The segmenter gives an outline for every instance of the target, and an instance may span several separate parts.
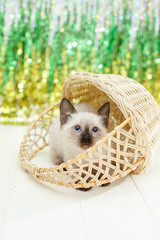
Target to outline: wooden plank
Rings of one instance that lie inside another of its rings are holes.
[[[129,176],[127,176],[124,180],[122,179],[117,181],[113,183],[107,187],[96,187],[92,190],[86,193],[77,191],[77,196],[80,202],[80,206],[82,211],[83,217],[87,231],[87,238],[91,240],[96,239],[128,239],[132,240],[139,239],[152,239],[156,240],[160,239],[160,227],[139,193],[136,188]]]
[[[1,155],[0,180],[0,225],[2,225],[3,218],[5,213],[5,210],[7,206],[7,202],[9,197],[9,192],[10,192],[13,180],[16,171],[17,165],[18,160],[19,162],[19,150],[20,142],[25,132],[27,127],[25,126],[16,126],[16,127],[12,125],[0,125],[0,149]]]
[[[153,162],[151,167],[148,171],[148,172],[142,175],[132,175],[131,177],[135,184],[139,192],[140,192],[146,203],[152,212],[159,223],[160,225],[160,145],[159,145],[153,156]]]
[[[23,170],[19,163],[14,183],[12,189],[4,221],[2,233],[2,240],[7,239],[22,239],[23,235],[23,240],[34,239],[54,239],[58,240],[65,239],[67,235],[71,240],[84,240],[86,239],[84,227],[81,214],[80,207],[77,201],[76,191],[75,189],[56,186],[52,184],[37,182],[33,177]],[[50,161],[47,158],[47,152],[45,160],[43,154],[39,154],[38,158],[39,162]]]

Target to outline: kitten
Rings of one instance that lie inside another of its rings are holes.
[[[50,139],[51,153],[53,161],[56,165],[58,165],[71,159],[75,157],[79,154],[84,152],[88,148],[93,146],[97,141],[103,138],[107,134],[108,124],[109,122],[110,104],[106,103],[102,106],[101,106],[97,112],[94,108],[87,104],[78,104],[73,106],[67,98],[63,98],[60,104],[60,114],[55,120],[52,124],[51,129]]]

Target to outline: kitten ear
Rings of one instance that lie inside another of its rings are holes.
[[[71,114],[76,113],[76,111],[74,107],[68,99],[64,98],[63,98],[60,104],[60,118],[61,126],[65,124],[67,122],[69,117],[71,117]]]
[[[105,127],[108,127],[109,120],[110,108],[110,103],[108,102],[104,104],[98,109],[97,114],[102,117],[103,125],[104,123]]]

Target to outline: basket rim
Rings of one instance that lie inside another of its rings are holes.
[[[50,144],[45,143],[43,147],[39,147],[38,150],[34,150],[33,154],[31,155],[27,158],[24,154],[24,146],[26,143],[27,137],[32,129],[33,129],[36,123],[37,122],[47,113],[55,107],[59,105],[60,103],[61,102],[57,102],[50,107],[48,108],[42,113],[39,116],[30,126],[26,132],[21,143],[20,148],[20,161],[23,162],[23,168],[29,172],[24,163],[28,163],[26,164],[33,168],[34,168],[34,177],[39,178],[41,174],[42,174],[46,172],[53,172],[58,170],[63,171],[63,170],[69,163],[72,164],[76,162],[77,162],[77,157],[81,158],[81,159],[87,156],[88,155],[88,151],[95,151],[98,147],[99,144],[103,144],[107,141],[110,136],[114,136],[117,133],[118,129],[122,129],[125,126],[130,122],[131,122],[131,117],[130,117],[124,121],[119,125],[116,126],[111,132],[107,133],[105,137],[97,142],[96,144],[82,153],[78,155],[74,158],[69,160],[66,162],[59,164],[61,165],[57,165],[50,167],[45,167],[43,168],[36,165],[30,162],[30,161],[35,155],[38,152]],[[137,162],[133,164],[129,164],[133,167],[127,167],[129,168],[124,171],[122,171],[124,176],[125,176],[138,167],[141,163],[145,161],[145,159],[143,156],[140,160],[136,161]],[[108,179],[104,179],[106,180],[99,180],[100,185],[102,184],[112,182]],[[124,177],[120,174],[117,175],[112,177],[114,181],[122,177]],[[83,183],[76,183],[76,188],[84,187]],[[90,187],[91,186],[97,186],[96,182],[89,182]],[[74,186],[70,183],[66,183],[65,186],[69,187]],[[64,184],[61,182],[57,183],[55,183],[62,186]]]

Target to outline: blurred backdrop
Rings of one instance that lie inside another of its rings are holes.
[[[63,83],[70,74],[77,71],[87,71],[95,73],[111,73],[124,75],[134,79],[144,85],[160,105],[160,5],[159,0],[94,0],[33,0],[0,0],[0,123],[17,123],[22,124],[31,122],[46,108],[60,99]]]

